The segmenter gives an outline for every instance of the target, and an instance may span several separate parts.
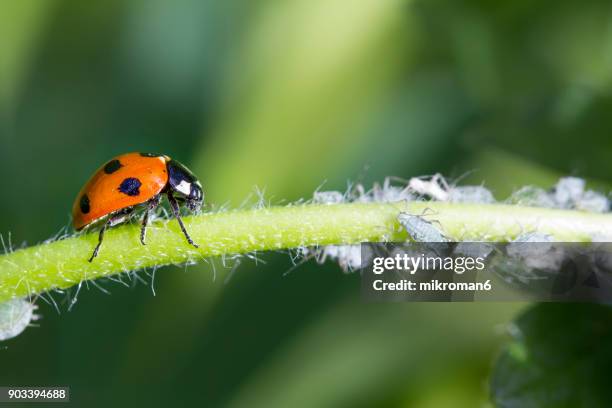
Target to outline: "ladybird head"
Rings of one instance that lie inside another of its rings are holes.
[[[188,207],[192,212],[196,212],[200,210],[203,202],[203,191],[200,182],[196,180],[192,187],[190,195],[186,199],[186,203]]]
[[[171,159],[167,162],[168,176],[168,187],[180,200],[184,201],[188,208],[192,211],[197,211],[201,208],[203,200],[203,192],[201,184],[195,175],[181,163]]]

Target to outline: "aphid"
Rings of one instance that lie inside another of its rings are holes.
[[[599,231],[591,235],[591,242],[598,243],[608,243],[612,242],[612,232],[610,231]]]
[[[416,197],[411,193],[412,189],[406,182],[396,177],[386,177],[382,184],[374,183],[372,189],[366,191],[365,187],[361,184],[357,184],[350,191],[349,197],[352,202],[369,203],[369,202],[386,203],[390,203],[404,201],[413,201]],[[395,181],[399,182],[402,184],[398,186],[391,183]]]
[[[543,270],[547,270],[558,271],[560,268],[566,256],[562,246],[554,244],[554,238],[546,233],[533,232],[518,235],[506,248],[506,252],[509,257],[521,260],[527,268]]]
[[[353,189],[349,189],[349,197],[352,202],[365,203],[374,202],[374,198],[372,196],[371,191],[366,191],[365,187],[361,184],[356,184]]]
[[[517,244],[526,243],[551,243],[555,241],[552,236],[548,234],[539,232],[526,232],[528,233],[523,233],[517,236],[512,242]],[[525,247],[529,247],[529,245],[525,245]]]
[[[609,211],[610,207],[610,203],[608,198],[604,195],[600,193],[591,190],[587,190],[575,203],[575,208],[579,210],[591,212],[604,213]]]
[[[333,260],[336,260],[343,271],[347,272],[361,268],[361,245],[328,245],[323,248],[323,253],[321,259],[321,263],[325,261],[325,258],[328,257]]]
[[[37,320],[38,316],[33,313],[38,307],[28,301],[29,300],[16,298],[0,304],[0,342],[17,336],[22,333],[33,320]]]
[[[533,186],[525,186],[514,192],[508,201],[511,203],[526,206],[553,208],[557,207],[554,197],[547,191],[541,188]]]
[[[436,174],[430,178],[416,177],[411,178],[408,184],[408,188],[417,193],[424,196],[428,196],[437,201],[464,203],[494,203],[495,200],[491,192],[483,186],[450,186],[441,174]]]
[[[448,193],[448,201],[452,202],[461,203],[476,203],[487,204],[494,203],[495,199],[490,191],[486,188],[482,186],[460,186],[451,188]]]
[[[494,244],[486,242],[477,242],[464,241],[457,243],[454,249],[454,254],[459,255],[475,258],[481,257],[486,259],[492,252],[496,249]]]
[[[411,201],[416,198],[410,193],[410,188],[404,181],[402,186],[395,186],[390,183],[394,180],[400,180],[396,178],[386,177],[382,185],[375,183],[371,192],[372,197],[374,202],[390,202]]]
[[[559,180],[554,189],[554,198],[558,206],[562,208],[573,208],[575,203],[582,197],[585,186],[585,180],[574,177],[566,177]]]
[[[424,177],[414,177],[409,180],[408,187],[415,192],[421,195],[427,195],[436,200],[441,201],[448,201],[448,192],[450,188],[444,177],[440,174],[435,174],[428,179]]]
[[[559,208],[566,208],[575,209],[592,212],[599,212],[601,213],[609,211],[609,199],[604,195],[591,190],[585,191],[585,180],[574,177],[567,177],[561,178],[555,187],[552,194],[556,203]]]
[[[336,261],[344,272],[349,272],[360,269],[362,264],[361,255],[361,245],[328,245],[317,248],[303,247],[300,251],[300,255],[306,257],[314,257],[319,264],[323,264],[327,260]]]
[[[183,233],[190,244],[197,248],[185,228],[180,215],[180,203],[184,203],[193,213],[201,208],[203,200],[202,186],[194,174],[183,165],[167,156],[145,153],[128,153],[116,157],[98,169],[78,194],[72,208],[73,224],[77,231],[96,223],[103,222],[99,235],[98,243],[89,259],[90,263],[97,256],[107,228],[125,222],[129,215],[139,208],[145,208],[139,241],[144,245],[149,214],[159,205],[162,195],[166,195],[173,213],[176,218]]]
[[[567,177],[560,179],[556,185],[550,192],[540,188],[532,186],[527,186],[520,189],[513,193],[509,201],[515,204],[540,207],[568,209],[575,209],[584,211],[601,213],[608,212],[610,208],[610,200],[603,194],[590,190],[585,190],[585,180],[574,177]]]
[[[419,242],[450,242],[437,228],[435,228],[431,222],[424,219],[423,217],[406,213],[400,213],[398,216],[398,220],[402,226],[414,241]]]
[[[316,191],[313,195],[313,202],[320,204],[336,204],[344,202],[344,195],[338,191]]]

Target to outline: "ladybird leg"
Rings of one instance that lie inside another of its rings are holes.
[[[144,214],[142,221],[140,236],[140,240],[142,245],[146,245],[145,239],[146,235],[146,230],[148,222],[149,213],[149,209],[148,207]]]
[[[101,228],[99,233],[98,242],[90,258],[89,257],[89,262],[92,262],[95,257],[97,256],[103,240],[105,232],[107,228],[125,220],[126,216],[130,214],[133,208],[127,208],[109,217]]]
[[[148,221],[151,211],[155,210],[159,204],[161,199],[161,195],[158,195],[149,201],[143,217],[142,222],[140,237],[140,242],[141,240],[142,245],[146,245],[145,241],[146,235],[146,229],[148,225]]]
[[[182,231],[185,236],[188,243],[196,248],[200,247],[196,244],[195,244],[189,235],[181,219],[179,206],[171,191],[167,191],[167,197],[174,215],[176,218]]]
[[[99,234],[98,238],[98,242],[90,258],[89,259],[90,264],[96,256],[97,256],[102,243],[105,231],[112,223],[113,221],[113,217],[109,217],[109,218],[104,224],[101,228]]]

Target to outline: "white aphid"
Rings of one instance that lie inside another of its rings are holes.
[[[345,193],[338,191],[316,191],[313,195],[313,202],[320,204],[358,203],[390,203],[416,200],[420,198],[427,198],[438,201],[456,203],[479,203],[486,204],[495,203],[495,198],[489,190],[482,185],[462,186],[449,185],[441,174],[425,177],[413,177],[407,181],[392,177],[385,178],[383,184],[375,183],[369,191],[361,184],[356,184]],[[527,186],[516,191],[508,201],[513,204],[542,207],[576,209],[595,212],[605,212],[610,210],[610,202],[606,196],[589,190],[585,191],[585,180],[573,177],[561,178],[553,190],[547,191],[539,187]],[[360,245],[330,245],[314,248],[304,248],[299,252],[303,256],[313,256],[320,263],[330,260],[337,262],[345,272],[360,269],[362,264]],[[564,259],[562,253],[547,254],[547,257],[531,257],[530,250],[542,252],[542,246],[521,245],[532,242],[551,242],[552,238],[544,234],[530,233],[519,237],[509,248],[517,256],[522,252],[531,267],[552,268]],[[433,223],[420,216],[402,213],[397,218],[412,240],[419,242],[450,242]],[[478,247],[476,243],[466,243],[465,248],[459,243],[454,252],[461,254],[473,253],[482,256],[488,256],[495,248],[491,246]]]
[[[431,222],[424,219],[423,217],[406,213],[400,213],[398,216],[398,220],[402,226],[413,240],[417,242],[447,242],[449,241]]]
[[[406,185],[398,186],[392,185],[392,177],[386,177],[382,185],[375,183],[371,192],[372,200],[375,202],[386,202],[390,203],[404,201],[411,201],[416,198],[410,191],[410,187]]]
[[[464,241],[458,243],[455,247],[453,252],[456,254],[468,257],[477,258],[479,257],[486,258],[493,252],[495,248],[494,244],[489,243],[485,242],[474,242]]]
[[[574,209],[591,212],[604,213],[610,211],[610,201],[608,197],[603,194],[590,190],[585,190],[585,180],[574,177],[566,177],[560,179],[551,192],[532,186],[526,186],[514,192],[509,200],[510,203],[520,205],[564,209]]]
[[[364,186],[361,184],[356,184],[350,191],[350,199],[352,202],[365,203],[373,202],[374,200],[371,191],[366,191]]]
[[[552,208],[557,207],[557,204],[552,194],[541,188],[533,186],[525,186],[514,192],[509,199],[510,203],[525,206]]]
[[[487,204],[494,203],[495,199],[493,195],[489,190],[482,186],[460,186],[451,188],[448,193],[448,201],[452,202],[461,203],[478,203]]]
[[[550,272],[550,269],[560,265],[550,257],[550,253],[553,249],[552,238],[548,235],[535,232],[522,234],[506,246],[506,254],[499,254],[493,257],[489,264],[490,269],[496,272],[506,281],[510,283],[520,282],[526,284],[534,280],[544,279],[542,275],[535,270],[546,270]]]
[[[356,270],[361,268],[361,245],[331,245],[324,247],[323,256],[331,259],[337,261],[342,270],[346,272]]]
[[[575,209],[591,212],[604,213],[609,211],[610,207],[610,203],[608,198],[604,195],[600,193],[590,190],[588,190],[580,197],[576,200],[575,205]]]
[[[612,231],[601,231],[594,233],[591,237],[591,242],[600,243],[607,243],[612,242]]]
[[[376,183],[371,190],[367,191],[361,183],[354,186],[347,195],[341,193],[337,191],[318,191],[313,194],[313,202],[321,204],[334,204],[346,202],[360,202],[364,203],[375,202],[388,203],[410,200],[415,198],[410,192],[406,185],[400,186],[396,186],[392,185],[392,178],[386,177],[382,185]],[[327,260],[331,260],[337,262],[344,272],[348,272],[360,269],[362,264],[361,255],[361,245],[328,245],[317,248],[304,248],[300,251],[302,256],[314,256],[319,263],[323,263]]]
[[[303,256],[313,256],[319,264],[323,264],[328,260],[336,261],[344,272],[350,272],[361,268],[361,245],[328,245],[318,248],[309,248],[307,247],[301,248],[300,253]]]
[[[408,187],[415,192],[420,195],[428,196],[439,201],[448,201],[448,193],[449,187],[442,175],[436,174],[429,178],[425,177],[414,177],[409,180]]]
[[[315,191],[313,195],[313,202],[320,204],[336,204],[341,203],[345,201],[345,197],[341,192],[337,191]]]
[[[554,238],[547,234],[535,232],[520,235],[506,247],[506,252],[508,256],[522,260],[526,267],[536,269],[554,271],[559,270],[565,258],[565,253],[562,247],[553,244]]]
[[[585,181],[586,180],[574,177],[566,177],[559,180],[554,189],[554,200],[560,208],[573,208],[576,202],[582,197],[585,186]]]
[[[492,193],[483,186],[450,186],[441,174],[436,174],[430,178],[414,177],[409,180],[408,188],[418,194],[423,196],[427,196],[437,201],[461,203],[481,203],[485,204],[494,203],[495,199]]]
[[[547,243],[554,242],[554,239],[548,234],[543,233],[539,232],[530,232],[528,233],[524,233],[517,236],[513,241],[515,243]]]
[[[368,202],[387,203],[391,203],[403,201],[412,201],[417,198],[410,192],[412,191],[409,185],[404,181],[395,177],[386,177],[382,184],[374,183],[372,189],[366,190],[362,184],[358,184],[353,187],[350,192],[349,198],[351,202],[370,203]],[[393,185],[392,181],[400,181],[399,185]]]
[[[33,313],[38,307],[25,299],[12,299],[0,304],[0,342],[17,336],[23,332],[32,320],[38,320],[38,316]]]

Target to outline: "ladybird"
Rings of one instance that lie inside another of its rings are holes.
[[[72,211],[74,228],[78,231],[90,225],[103,223],[99,233],[98,242],[89,260],[90,263],[98,255],[106,229],[126,221],[133,212],[144,208],[140,236],[141,244],[145,245],[146,230],[150,213],[156,209],[164,193],[188,243],[198,248],[187,232],[180,215],[180,204],[184,204],[194,213],[201,208],[203,200],[203,192],[201,184],[193,173],[181,163],[167,156],[147,153],[127,153],[114,158],[99,168],[81,190],[75,200]]]

